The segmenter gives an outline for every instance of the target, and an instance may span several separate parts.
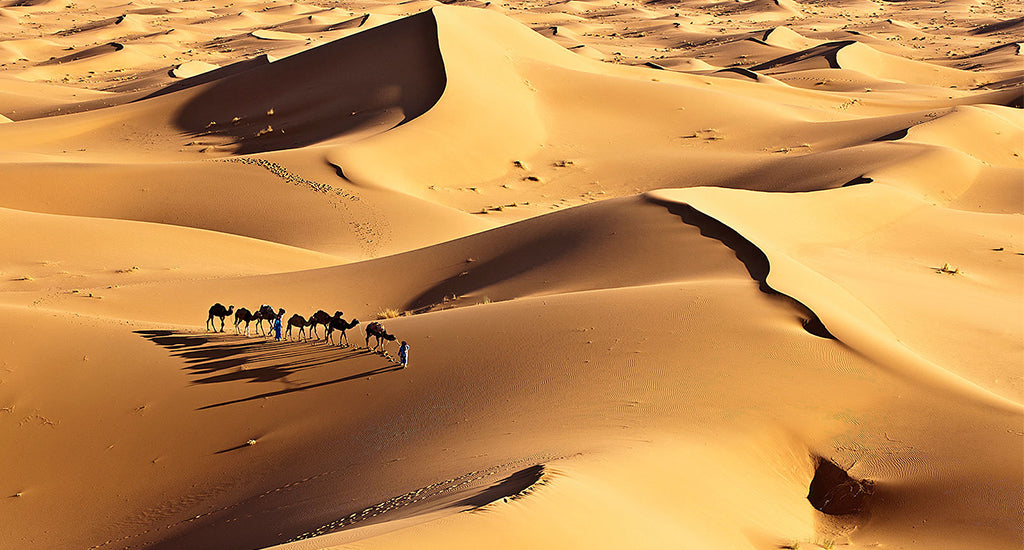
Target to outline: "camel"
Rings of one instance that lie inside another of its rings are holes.
[[[265,304],[260,306],[259,310],[254,314],[254,318],[257,322],[256,328],[258,333],[262,330],[262,323],[265,319],[272,328],[273,325],[273,321],[277,319],[282,318],[286,311],[281,307],[276,314],[270,305]],[[263,334],[268,334],[265,330]]]
[[[338,330],[342,333],[339,339],[339,346],[341,346],[341,339],[344,338],[345,342],[344,348],[350,345],[347,337],[346,330],[350,329],[359,324],[358,319],[353,319],[350,323],[346,321],[339,316],[331,320],[327,328],[326,338],[330,344],[333,344],[333,338],[332,334],[334,330]]]
[[[371,322],[365,327],[366,339],[366,347],[372,351],[373,351],[380,347],[381,351],[384,351],[384,347],[383,340],[390,341],[396,340],[396,337],[392,334],[388,333],[381,323],[377,322]],[[375,346],[371,349],[369,346],[369,340],[371,336],[376,337],[377,340]]]
[[[316,331],[316,325],[323,325],[329,329],[329,326],[332,320],[337,319],[341,319],[342,313],[341,311],[336,311],[333,317],[328,314],[323,310],[318,310],[310,319],[310,330],[314,337],[318,338]]]
[[[217,332],[214,323],[214,317],[219,317],[221,322],[221,327],[220,332],[224,332],[224,318],[232,314],[234,308],[231,304],[227,309],[219,302],[210,307],[207,322],[207,330],[210,330],[212,326],[215,332]]]
[[[313,319],[311,316],[308,320],[297,314],[293,314],[287,323],[286,336],[289,340],[291,337],[292,327],[298,327],[300,338],[305,339],[305,327],[311,325]]]
[[[249,336],[249,328],[250,322],[256,318],[255,315],[246,308],[242,307],[235,312],[235,318],[234,323],[236,330],[236,334],[241,333],[239,326],[243,321],[245,324],[245,335]]]

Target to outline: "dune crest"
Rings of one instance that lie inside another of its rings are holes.
[[[1007,2],[739,1],[379,2],[73,2],[5,0],[0,5],[0,437],[0,539],[1,547],[114,549],[403,548],[841,548],[1017,549],[1024,520],[1024,318],[1024,205],[1024,67],[1020,65],[1022,6]]]

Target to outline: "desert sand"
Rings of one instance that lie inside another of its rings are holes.
[[[834,548],[1019,549],[1024,537],[1024,5],[1002,0],[903,1],[837,0],[462,2],[105,1],[3,0],[0,17],[0,549],[651,548],[781,549]],[[307,318],[319,309],[360,323],[345,333],[351,346],[296,332],[282,342],[234,322],[234,311],[264,304]],[[367,350],[364,329],[377,319],[397,338]],[[233,306],[222,331],[203,326],[214,303]],[[412,347],[407,368],[396,362],[402,339]]]

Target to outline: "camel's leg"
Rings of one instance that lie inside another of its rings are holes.
[[[223,317],[220,318],[221,322],[221,327],[220,332],[224,332],[225,318]]]
[[[342,334],[343,339],[344,337],[345,343],[345,347],[349,347],[350,344],[348,339],[347,336],[347,332],[343,331]],[[340,338],[339,340],[339,345],[340,343]]]
[[[210,329],[210,325],[212,320],[212,316],[209,316],[206,325],[206,330],[209,331]]]

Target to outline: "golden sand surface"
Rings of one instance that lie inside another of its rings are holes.
[[[1,0],[0,10],[0,549],[647,548],[788,549],[1019,549],[1024,538],[1024,5],[1004,0],[862,0],[379,2]],[[284,339],[266,336],[268,320],[249,320],[264,304],[283,311]],[[365,330],[375,320],[395,339],[376,342]],[[401,340],[412,348],[406,369],[397,360]]]

